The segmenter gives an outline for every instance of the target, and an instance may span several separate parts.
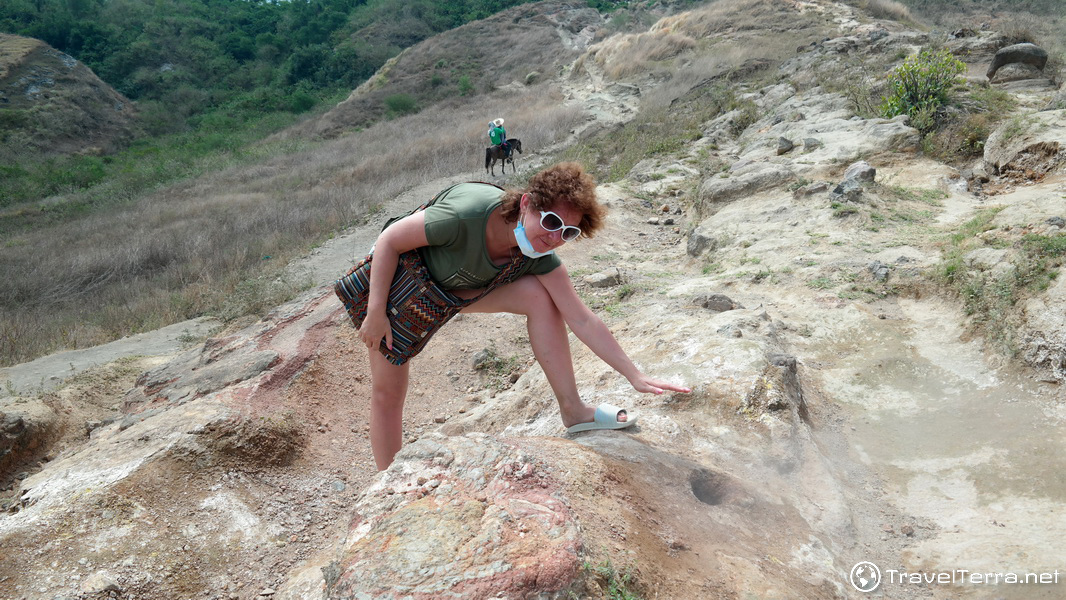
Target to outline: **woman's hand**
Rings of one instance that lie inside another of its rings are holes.
[[[384,311],[376,311],[372,314],[368,313],[361,326],[358,331],[359,336],[368,349],[374,350],[380,342],[384,337],[387,348],[392,349],[392,334],[391,325]]]
[[[661,394],[667,391],[671,391],[685,393],[690,393],[692,389],[654,378],[648,376],[641,373],[629,381],[637,392]]]

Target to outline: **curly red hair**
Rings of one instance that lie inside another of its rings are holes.
[[[579,227],[584,237],[592,237],[605,225],[606,209],[596,198],[596,181],[578,162],[564,162],[549,167],[534,175],[523,190],[508,189],[502,198],[501,213],[506,222],[516,222],[520,214],[520,202],[523,194],[530,193],[530,207],[537,210],[547,210],[558,202],[563,202],[582,215]]]

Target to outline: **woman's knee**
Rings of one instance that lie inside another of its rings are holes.
[[[549,292],[536,277],[530,276],[519,281],[523,286],[516,295],[526,317],[555,315],[559,312]]]
[[[402,407],[408,389],[409,377],[409,364],[393,365],[376,349],[370,349],[371,375],[371,401],[374,405]]]

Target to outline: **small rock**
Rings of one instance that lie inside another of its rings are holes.
[[[1066,221],[1063,217],[1055,216],[1047,219],[1046,223],[1052,226],[1061,228],[1066,227]]]
[[[695,297],[695,302],[704,308],[718,312],[723,312],[736,309],[739,306],[730,298],[722,294],[708,294]]]
[[[475,370],[478,370],[486,368],[491,364],[494,357],[494,353],[488,349],[483,349],[475,354],[472,360],[472,365]]]
[[[908,536],[913,536],[915,532],[913,527],[909,525],[903,525],[901,528],[901,534]]]
[[[876,171],[867,161],[858,161],[847,168],[844,174],[844,180],[856,180],[870,182],[875,181]]]
[[[265,597],[275,595],[276,591],[270,588],[266,588],[258,594],[261,597]]]
[[[660,208],[660,212],[667,213],[669,213],[671,209],[669,205],[667,204],[663,204]]]
[[[868,267],[868,269],[876,281],[884,282],[888,278],[890,271],[889,267],[878,261],[873,261]]]
[[[776,151],[777,155],[782,155],[787,153],[791,151],[794,147],[794,143],[790,140],[783,137],[779,137],[777,144],[777,149]]]
[[[603,288],[616,286],[622,283],[623,277],[619,269],[615,268],[611,268],[602,272],[590,275],[585,278],[586,283],[595,288]]]
[[[795,370],[797,359],[794,355],[777,353],[768,355],[768,361],[775,366],[787,368],[793,370]]]
[[[122,588],[114,578],[108,571],[99,571],[85,578],[80,587],[81,591],[86,594],[98,594],[106,592],[121,592]]]
[[[652,217],[647,220],[647,224],[654,225],[658,225],[660,221],[658,217]]]
[[[862,199],[863,190],[861,182],[857,179],[846,179],[836,186],[831,193],[831,197],[835,200],[840,200],[850,202],[858,202]]]

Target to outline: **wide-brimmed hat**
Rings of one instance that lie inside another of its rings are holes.
[[[498,118],[493,121],[493,125],[499,126],[503,126],[504,122],[504,119],[500,118]]]

